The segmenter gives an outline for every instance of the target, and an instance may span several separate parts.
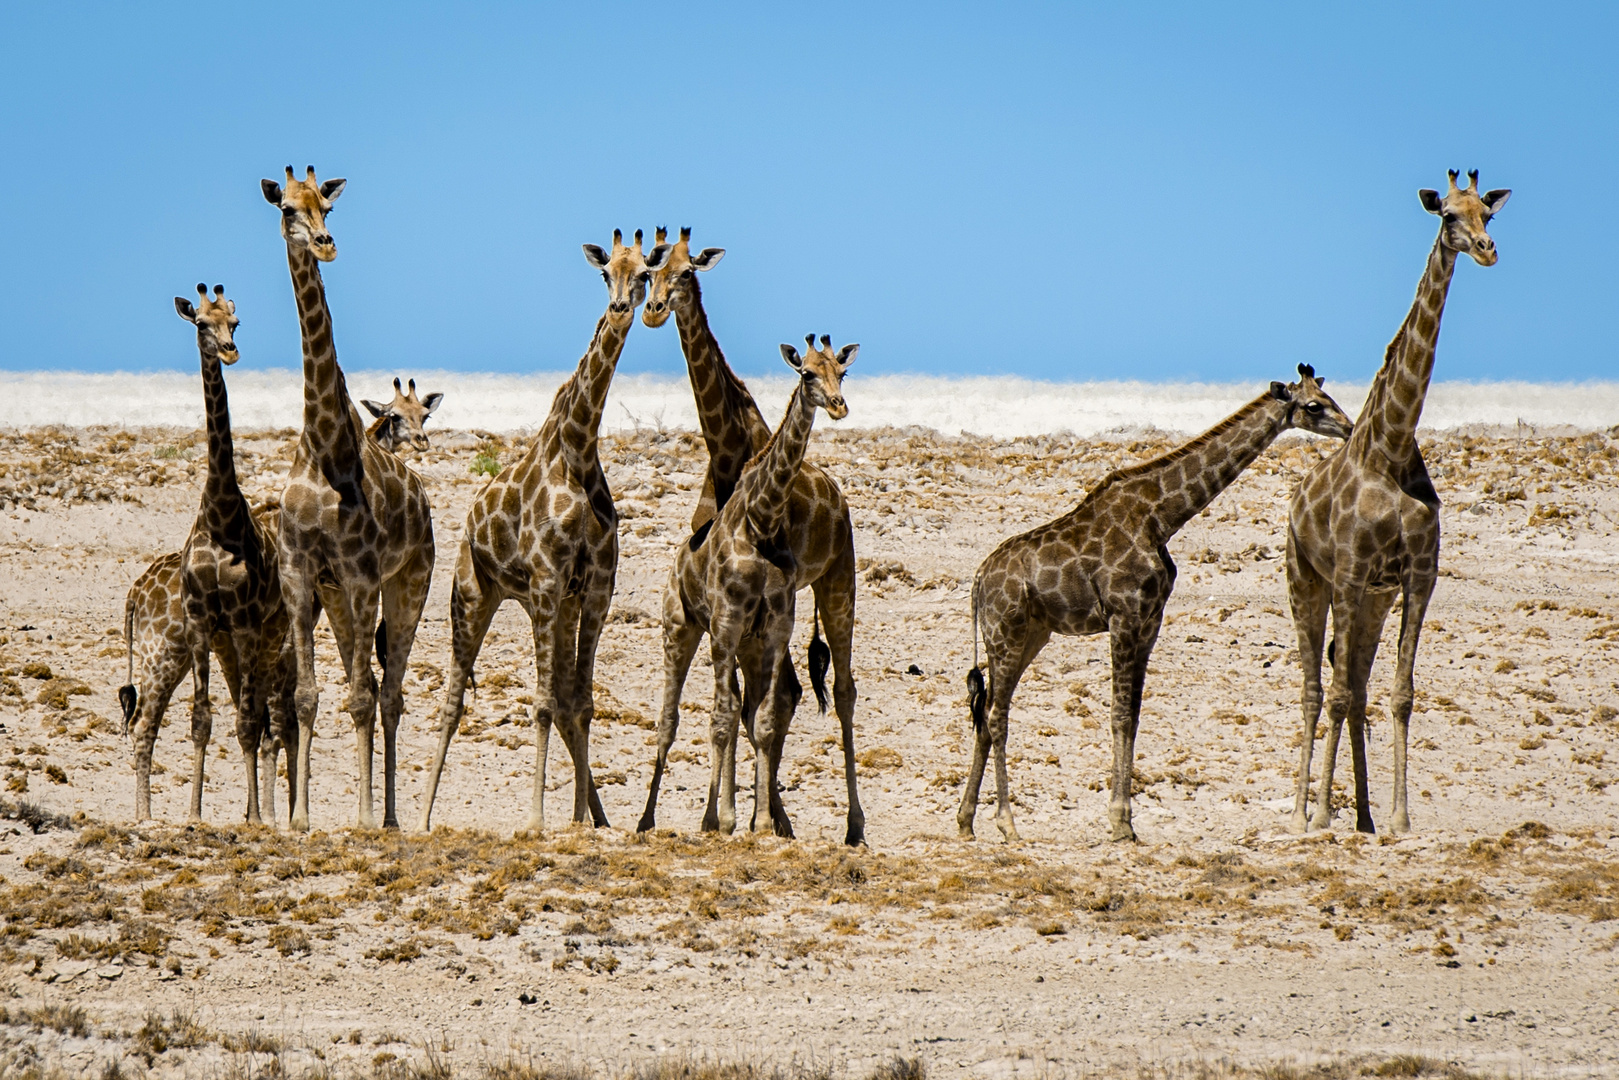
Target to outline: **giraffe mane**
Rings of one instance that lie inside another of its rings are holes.
[[[1261,395],[1197,436],[1183,444],[1154,458],[1115,470],[1106,475],[1085,497],[1071,513],[1089,505],[1106,491],[1118,484],[1140,477],[1160,467],[1170,464],[1201,450],[1249,417],[1253,410],[1262,406],[1268,395]]]

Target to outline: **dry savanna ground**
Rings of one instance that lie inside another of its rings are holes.
[[[799,840],[701,834],[712,670],[694,665],[656,833],[637,837],[661,679],[658,598],[700,484],[701,446],[689,433],[650,431],[606,439],[603,450],[622,519],[619,589],[598,662],[592,763],[613,828],[567,828],[572,773],[554,742],[546,835],[522,836],[533,769],[530,633],[513,604],[501,612],[485,646],[429,835],[355,831],[354,758],[339,665],[323,628],[312,834],[243,826],[243,773],[228,700],[217,700],[203,823],[188,825],[189,687],[177,693],[158,747],[154,822],[132,823],[133,783],[115,695],[125,676],[121,610],[127,587],[152,558],[183,543],[205,468],[199,431],[31,430],[0,435],[0,1009],[0,1072],[9,1075],[721,1076],[1243,1076],[1611,1074],[1619,1070],[1619,773],[1616,436],[1435,435],[1425,448],[1445,504],[1445,567],[1422,644],[1412,751],[1413,835],[1288,834],[1301,683],[1280,557],[1288,492],[1327,447],[1300,437],[1283,440],[1170,545],[1182,573],[1149,675],[1136,775],[1138,845],[1106,843],[1106,641],[1056,639],[1032,667],[1014,702],[1011,774],[1023,844],[1004,846],[984,810],[976,843],[957,839],[954,818],[970,741],[962,680],[971,658],[966,586],[977,563],[1001,538],[1064,511],[1105,471],[1162,452],[1176,440],[1155,434],[998,440],[915,431],[820,431],[810,453],[845,484],[860,549],[857,746],[870,849],[841,847],[845,798],[835,720],[800,707],[782,777]],[[415,460],[434,498],[439,567],[407,679],[400,776],[401,820],[414,825],[448,657],[448,571],[482,473],[521,454],[521,439],[457,431]],[[290,455],[290,431],[240,435],[239,466],[254,498],[279,493]],[[1375,812],[1381,824],[1389,792],[1387,641],[1370,708]],[[794,647],[802,668],[808,603]]]

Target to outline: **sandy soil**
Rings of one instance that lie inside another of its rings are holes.
[[[934,1076],[1079,1074],[1145,1062],[1270,1062],[1413,1053],[1491,1073],[1619,1073],[1619,787],[1615,668],[1619,437],[1433,436],[1426,450],[1444,505],[1445,562],[1419,660],[1412,754],[1413,835],[1359,838],[1341,816],[1329,835],[1288,836],[1301,684],[1280,559],[1287,496],[1324,444],[1283,440],[1170,545],[1182,572],[1149,677],[1140,741],[1136,846],[1105,842],[1107,651],[1104,639],[1055,639],[1026,676],[1013,707],[1012,777],[1023,844],[1003,846],[983,810],[976,843],[954,836],[968,742],[963,677],[970,662],[967,581],[999,539],[1068,509],[1102,473],[1170,447],[1164,435],[998,441],[894,430],[818,432],[811,453],[845,484],[863,567],[856,648],[857,740],[870,850],[841,849],[844,797],[835,720],[800,707],[783,774],[798,841],[701,836],[711,670],[694,665],[657,834],[634,837],[648,778],[661,663],[656,615],[673,545],[683,541],[703,458],[690,434],[647,432],[607,440],[603,451],[623,522],[619,588],[600,656],[592,759],[612,829],[564,828],[572,775],[554,742],[546,837],[511,838],[525,820],[533,766],[528,632],[514,604],[501,611],[479,661],[481,685],[453,746],[431,836],[355,832],[354,750],[328,634],[309,837],[242,826],[243,774],[228,701],[217,705],[202,827],[186,825],[189,689],[178,693],[157,749],[156,822],[135,827],[129,751],[118,730],[123,595],[146,563],[183,542],[201,485],[200,432],[87,430],[0,433],[0,762],[9,798],[72,817],[71,823],[9,821],[0,843],[0,986],[10,985],[0,1060],[81,1074],[120,1059],[159,1075],[400,1066],[432,1056],[456,1067],[526,1056],[618,1067],[675,1053],[864,1070],[897,1054],[920,1057]],[[407,679],[400,818],[414,825],[448,654],[448,581],[481,447],[511,461],[517,443],[462,431],[416,461],[434,498],[439,567]],[[274,496],[285,475],[291,432],[239,437],[239,466],[252,496]],[[1386,816],[1389,786],[1387,641],[1373,680],[1374,813]],[[802,668],[809,604],[794,646]]]

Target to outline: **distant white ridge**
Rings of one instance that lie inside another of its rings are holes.
[[[920,427],[951,435],[967,432],[999,438],[1063,432],[1086,436],[1111,431],[1152,428],[1189,434],[1205,429],[1263,390],[1266,383],[1237,384],[1114,382],[1052,383],[1013,377],[948,378],[914,375],[851,377],[845,386],[851,416],[836,427]],[[204,418],[198,375],[187,372],[126,373],[0,372],[0,426],[203,426]],[[1437,382],[1430,391],[1422,421],[1427,430],[1528,427],[1547,432],[1591,431],[1619,424],[1619,383]],[[515,375],[417,371],[397,373],[416,379],[420,392],[443,391],[445,398],[429,429],[533,430],[541,424],[566,373]],[[654,428],[696,429],[697,420],[689,384],[684,377],[621,374],[614,379],[602,425],[608,431]],[[233,370],[227,375],[233,420],[240,429],[298,427],[301,422],[301,374],[293,369]],[[769,376],[747,380],[769,422],[776,423],[792,390],[793,378]],[[353,397],[389,401],[393,372],[347,372]],[[1332,382],[1329,389],[1350,415],[1357,413],[1367,386]]]

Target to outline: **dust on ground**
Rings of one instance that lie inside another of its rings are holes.
[[[1616,437],[1432,436],[1423,447],[1444,502],[1444,569],[1423,637],[1412,731],[1412,835],[1359,837],[1342,815],[1330,833],[1289,836],[1301,685],[1281,558],[1288,493],[1329,446],[1300,436],[1283,439],[1169,545],[1181,572],[1149,674],[1138,749],[1135,846],[1106,842],[1108,669],[1105,639],[1055,639],[1027,672],[1013,705],[1010,766],[1021,845],[1003,845],[983,810],[976,843],[957,839],[954,819],[970,742],[962,679],[971,661],[967,587],[976,564],[1002,538],[1065,511],[1105,472],[1170,448],[1167,434],[998,440],[906,430],[817,432],[810,453],[845,486],[862,567],[855,648],[857,750],[870,850],[841,847],[845,798],[835,719],[801,705],[781,774],[799,840],[702,835],[711,669],[694,664],[655,833],[634,835],[649,775],[662,666],[657,611],[674,544],[684,542],[704,459],[692,434],[649,430],[602,441],[621,520],[619,588],[599,656],[591,761],[613,829],[570,829],[571,771],[554,748],[546,835],[523,837],[533,770],[531,634],[515,604],[495,619],[427,835],[355,831],[353,740],[329,632],[318,638],[322,691],[308,836],[240,825],[245,796],[228,701],[218,692],[203,825],[188,825],[189,689],[177,692],[157,747],[153,822],[132,825],[133,783],[115,692],[125,680],[122,597],[148,561],[184,542],[206,468],[200,431],[39,429],[0,434],[0,866],[1,1062],[77,1075],[119,1066],[160,1076],[491,1068],[560,1060],[616,1072],[699,1058],[862,1076],[914,1059],[935,1076],[1079,1074],[1211,1060],[1232,1071],[1367,1061],[1366,1069],[1596,1074],[1619,1072],[1619,774]],[[439,565],[405,685],[399,817],[411,826],[434,746],[448,646],[448,580],[467,507],[490,469],[522,453],[521,438],[456,431],[414,461],[433,498]],[[250,497],[274,498],[284,484],[293,432],[240,432],[237,464]],[[1370,705],[1374,814],[1382,824],[1391,783],[1386,712],[1392,620]],[[794,648],[802,669],[810,612],[803,602]]]

